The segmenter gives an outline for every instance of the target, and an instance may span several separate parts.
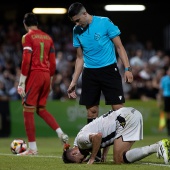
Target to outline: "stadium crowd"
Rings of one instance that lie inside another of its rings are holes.
[[[159,83],[160,79],[164,74],[170,64],[170,55],[162,49],[155,49],[152,40],[149,40],[144,43],[142,43],[138,40],[136,35],[132,34],[127,42],[123,42],[128,55],[134,77],[133,83],[129,85],[123,82],[123,87],[126,99],[140,99],[145,101],[152,99],[156,99],[159,89]],[[20,70],[22,55],[22,50],[21,39],[23,34],[25,34],[25,31],[23,27],[18,26],[16,22],[12,22],[7,25],[0,24],[0,100],[20,100],[20,97],[17,92],[17,88],[20,74]],[[64,100],[68,98],[67,94],[67,90],[72,78],[76,56],[76,51],[72,44],[72,27],[65,24],[47,26],[44,24],[40,25],[41,29],[51,35],[54,41],[56,52],[56,65],[57,63],[56,72],[53,81],[52,91],[49,95],[49,100]],[[121,62],[118,57],[118,66],[123,77],[124,68]],[[77,94],[80,94],[81,90],[81,75],[77,87]]]

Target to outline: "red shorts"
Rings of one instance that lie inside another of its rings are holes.
[[[50,91],[50,73],[48,72],[39,71],[35,70],[37,71],[32,71],[26,81],[26,96],[24,102],[26,104],[33,106],[45,106],[47,101],[48,96]]]

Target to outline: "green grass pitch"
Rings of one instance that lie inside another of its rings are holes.
[[[87,170],[91,169],[96,170],[109,170],[113,169],[118,170],[155,170],[159,169],[164,170],[168,170],[170,169],[170,165],[165,165],[163,161],[163,159],[158,159],[155,154],[153,154],[147,157],[142,160],[135,163],[129,164],[115,165],[112,160],[112,147],[110,147],[110,148],[106,163],[95,163],[92,165],[87,165],[86,163],[80,164],[67,164],[63,163],[61,156],[62,156],[62,150],[63,148],[61,143],[59,139],[54,137],[38,137],[37,139],[38,151],[38,155],[34,156],[18,156],[13,154],[10,150],[10,143],[12,142],[13,138],[1,138],[0,141],[0,170],[76,170],[74,169],[83,170]],[[133,145],[133,148],[151,144],[156,142],[163,138],[161,137],[163,136],[144,136],[144,140],[137,142]],[[69,140],[69,141],[72,146],[74,138],[72,136]],[[23,139],[26,140],[27,142],[27,139]]]

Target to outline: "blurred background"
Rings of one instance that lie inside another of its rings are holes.
[[[123,82],[124,93],[127,100],[152,101],[154,100],[156,106],[157,95],[159,91],[159,82],[170,64],[170,13],[168,4],[160,1],[156,2],[152,0],[148,1],[142,0],[118,0],[106,0],[102,1],[92,0],[80,0],[81,3],[84,4],[89,14],[109,17],[115,25],[117,25],[121,31],[121,38],[129,57],[130,63],[133,68],[134,80],[133,85],[128,85]],[[8,0],[0,2],[0,105],[0,136],[8,136],[13,131],[16,124],[18,125],[23,123],[22,120],[18,122],[13,114],[14,110],[21,115],[22,110],[21,107],[16,110],[12,108],[19,107],[20,97],[17,93],[17,89],[20,73],[20,69],[22,57],[22,53],[21,38],[26,32],[23,25],[23,17],[25,13],[32,12],[33,7],[60,7],[68,9],[71,4],[77,1],[67,0],[53,0],[43,1],[38,0],[34,1],[18,0]],[[68,101],[67,90],[72,78],[76,56],[76,52],[72,45],[72,29],[74,25],[68,18],[67,14],[58,15],[56,14],[37,14],[39,21],[39,27],[44,31],[51,35],[54,41],[56,52],[56,61],[57,65],[53,83],[53,90],[49,95],[49,100],[54,101]],[[118,11],[109,12],[104,10],[104,4],[142,4],[146,6],[146,10],[139,12],[116,12]],[[79,108],[77,101],[73,101],[75,106],[73,110],[80,109],[82,113],[86,114],[84,110]],[[120,72],[123,76],[124,69],[118,57],[118,65],[120,69]],[[81,91],[81,80],[80,78],[77,88],[77,94],[79,95]],[[80,113],[78,117],[85,119]],[[65,110],[69,115],[72,111]],[[159,116],[159,110],[157,113],[157,120]],[[77,129],[81,127],[81,125],[77,125]],[[67,115],[65,119],[69,120]]]
[[[79,2],[83,3],[86,7],[90,14],[97,15],[101,15],[110,17],[113,21],[113,22],[119,26],[122,32],[122,37],[125,42],[131,33],[136,33],[141,41],[144,42],[148,39],[154,40],[155,47],[164,48],[163,34],[164,30],[169,24],[170,20],[168,16],[169,12],[169,7],[167,3],[161,1],[157,2],[150,0],[151,1],[143,0],[107,0],[103,1],[91,0],[80,0]],[[33,1],[34,0],[28,1],[24,0],[21,2],[18,0],[13,1],[11,0],[7,0],[5,1],[1,1],[0,4],[1,23],[6,24],[13,22],[17,22],[18,26],[24,27],[22,25],[23,16],[26,12],[30,12],[35,7],[61,7],[68,8],[70,4],[77,1],[69,0],[53,0],[43,1],[39,0]],[[103,6],[107,4],[143,4],[146,6],[146,10],[141,12],[106,12]],[[41,21],[44,24],[48,24],[48,25],[52,24],[57,25],[60,23],[67,24],[68,26],[72,25],[68,19],[67,14],[63,15],[40,15]]]

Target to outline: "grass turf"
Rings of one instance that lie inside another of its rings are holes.
[[[111,169],[122,170],[122,169],[127,170],[137,170],[135,169],[142,170],[156,170],[158,169],[165,170],[170,168],[170,165],[165,165],[163,159],[158,159],[155,154],[153,154],[137,162],[130,164],[115,165],[112,160],[112,147],[110,147],[110,148],[106,163],[95,163],[92,165],[87,165],[86,163],[80,164],[67,164],[63,163],[62,158],[62,145],[58,138],[50,137],[42,138],[44,137],[38,137],[37,140],[38,150],[39,152],[37,156],[17,156],[11,153],[10,148],[10,143],[12,142],[13,138],[1,138],[0,141],[0,170],[41,170],[55,170],[53,169],[60,170],[76,170],[74,169],[83,170],[87,170],[91,169],[96,170]],[[135,147],[139,147],[151,144],[156,142],[162,139],[162,136],[144,136],[144,140],[137,142],[133,145],[133,149]],[[70,144],[73,144],[74,137],[69,139]]]

